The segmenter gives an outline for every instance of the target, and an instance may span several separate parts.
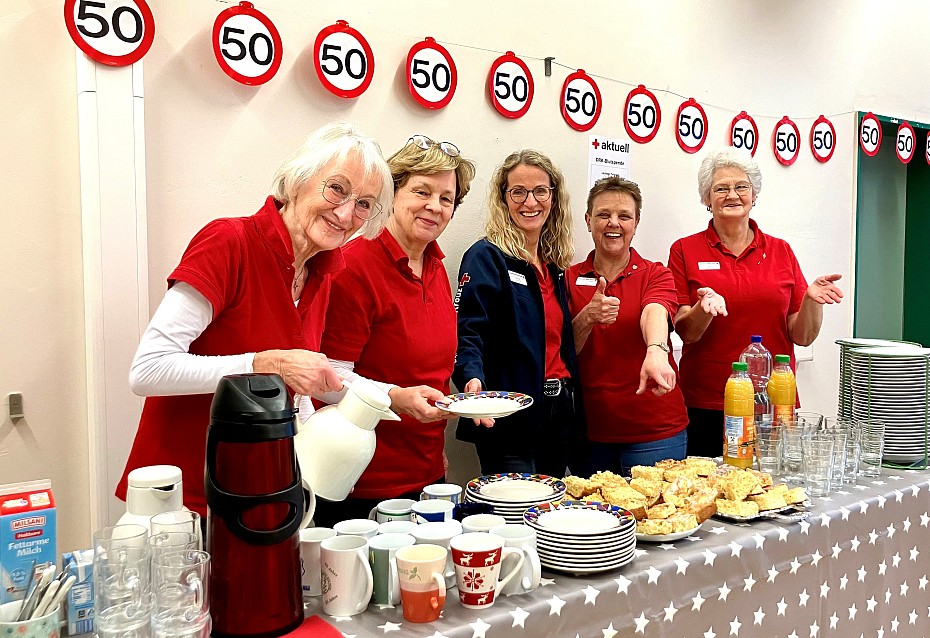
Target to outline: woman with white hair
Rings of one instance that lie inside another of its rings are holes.
[[[823,304],[839,303],[844,294],[835,283],[842,277],[839,273],[818,277],[809,286],[788,242],[764,234],[750,215],[762,186],[761,172],[756,162],[746,153],[729,147],[711,153],[703,159],[698,176],[699,195],[712,217],[705,231],[677,240],[671,247],[668,265],[674,276],[680,306],[675,317],[675,328],[684,343],[680,365],[680,383],[689,412],[688,451],[689,455],[720,456],[723,444],[723,392],[732,365],[753,335],[762,335],[764,344],[774,354],[788,354],[795,368],[794,345],[808,346],[818,337],[823,317]]]
[[[135,468],[159,464],[174,464],[182,469],[185,506],[206,515],[203,475],[212,394],[223,375],[246,373],[277,373],[294,393],[309,396],[342,389],[342,380],[319,349],[333,274],[346,266],[340,248],[356,232],[374,238],[384,225],[382,211],[392,205],[391,173],[376,142],[346,124],[330,124],[313,133],[299,150],[278,169],[265,204],[252,216],[214,219],[195,235],[168,280],[169,288],[142,337],[130,373],[131,390],[146,398],[136,437],[116,493],[125,500],[128,473]]]

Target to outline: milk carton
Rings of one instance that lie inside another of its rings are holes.
[[[76,578],[75,584],[69,591],[65,599],[67,622],[67,634],[72,635],[94,632],[94,592],[93,569],[93,549],[62,553],[62,571]]]
[[[56,545],[56,510],[49,479],[15,484],[0,485],[0,586],[0,604],[24,598],[30,580],[36,567],[57,564]]]

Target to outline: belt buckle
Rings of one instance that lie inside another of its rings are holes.
[[[560,380],[556,379],[550,380],[544,380],[543,392],[544,396],[549,397],[556,397],[560,394],[562,385]]]

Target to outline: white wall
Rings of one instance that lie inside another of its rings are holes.
[[[164,292],[164,281],[194,232],[214,216],[251,214],[262,201],[275,168],[313,128],[335,119],[350,120],[376,137],[390,154],[415,132],[456,142],[480,168],[472,192],[441,240],[453,280],[463,251],[481,234],[487,181],[495,165],[512,150],[533,145],[552,156],[565,172],[573,196],[579,258],[591,247],[581,219],[588,135],[571,130],[561,119],[557,96],[566,73],[579,67],[599,77],[605,108],[594,134],[625,138],[619,112],[630,86],[642,83],[656,91],[664,111],[663,129],[650,145],[633,145],[632,173],[646,194],[643,220],[634,245],[648,258],[665,261],[672,240],[703,228],[708,218],[696,195],[695,174],[699,159],[679,150],[669,123],[682,99],[662,90],[701,100],[710,117],[710,146],[723,144],[728,121],[741,109],[754,115],[765,140],[782,114],[792,115],[804,135],[821,112],[833,118],[840,143],[833,160],[822,166],[804,148],[794,167],[778,166],[766,145],[758,153],[765,184],[754,214],[764,231],[790,240],[809,278],[832,270],[844,273],[845,290],[851,290],[855,158],[853,112],[858,109],[926,121],[930,118],[924,44],[930,6],[920,0],[883,3],[872,1],[617,1],[505,3],[481,0],[458,4],[409,0],[326,3],[262,0],[255,3],[277,23],[285,46],[284,61],[276,77],[264,87],[244,87],[227,78],[216,65],[209,40],[213,21],[231,3],[200,0],[151,0],[158,30],[145,63],[150,307],[154,309]],[[50,448],[61,458],[69,445],[85,460],[82,395],[79,224],[73,91],[73,50],[55,0],[6,0],[0,8],[0,66],[7,81],[0,104],[21,119],[5,127],[5,149],[0,178],[5,203],[4,237],[40,238],[36,244],[9,243],[0,252],[7,294],[0,317],[6,352],[0,364],[0,396],[14,389],[25,390],[35,437],[56,435],[55,442],[24,444],[8,422],[0,426],[0,481],[32,475]],[[368,36],[378,64],[371,88],[357,100],[335,98],[318,85],[310,58],[316,32],[342,18]],[[429,34],[449,48],[459,68],[459,91],[450,105],[438,113],[422,110],[407,95],[402,68],[409,47]],[[829,413],[835,411],[837,363],[834,339],[851,334],[852,303],[829,309],[811,362],[800,364],[799,381],[806,408]],[[505,120],[490,107],[484,88],[489,63],[504,50],[513,50],[528,62],[536,78],[536,97],[528,115],[517,121]],[[58,481],[71,509],[62,525],[68,534],[89,536],[76,488]],[[543,56],[557,59],[552,78],[543,77]],[[67,468],[78,486],[86,473],[77,462]],[[126,370],[107,370],[121,380]]]

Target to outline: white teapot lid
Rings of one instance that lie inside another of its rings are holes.
[[[353,394],[370,406],[375,409],[381,411],[389,409],[391,404],[391,400],[387,393],[373,383],[366,379],[358,378],[349,383],[344,384],[348,387],[348,392]]]
[[[172,486],[181,482],[182,478],[182,472],[179,467],[171,465],[155,465],[137,468],[131,471],[128,476],[128,483],[130,487],[145,488],[155,488]]]

